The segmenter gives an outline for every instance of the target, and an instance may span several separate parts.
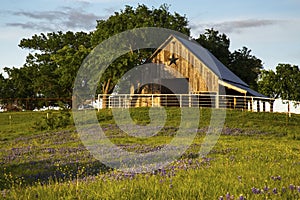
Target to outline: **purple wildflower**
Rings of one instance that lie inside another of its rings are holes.
[[[277,180],[280,181],[281,180],[281,176],[280,175],[278,176],[271,176],[271,179],[275,181]]]
[[[223,196],[221,196],[220,195],[219,200],[224,200]]]
[[[282,193],[286,192],[286,188],[284,187],[282,187]]]
[[[268,186],[266,186],[262,189],[266,192],[269,190]]]
[[[277,188],[275,188],[271,191],[275,194],[277,194],[278,193]]]
[[[245,200],[245,199],[243,195],[240,195],[239,200]]]
[[[135,173],[133,171],[130,176],[131,181],[135,176]]]
[[[293,190],[297,188],[293,185],[291,183],[289,187],[291,189],[289,190]]]
[[[161,171],[161,175],[164,176],[166,175],[166,170],[163,168]]]
[[[255,194],[260,194],[261,193],[260,189],[253,187],[252,189],[252,193]]]
[[[300,194],[300,186],[297,186],[297,190]]]
[[[226,195],[226,200],[230,200],[230,193],[228,191]]]

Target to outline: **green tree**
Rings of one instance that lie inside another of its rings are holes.
[[[51,55],[51,59],[56,63],[57,67],[54,73],[58,77],[58,84],[63,97],[71,97],[73,90],[73,84],[78,70],[86,56],[90,53],[91,49],[91,45],[90,41],[91,39],[91,35],[83,32],[71,33],[73,32],[67,32],[66,35],[71,40],[73,40],[73,43],[68,44],[64,46],[55,53]]]
[[[86,55],[90,52],[91,46],[91,34],[83,32],[74,33],[69,31],[65,33],[60,32],[36,35],[29,39],[22,39],[19,45],[20,47],[35,51],[35,53],[30,53],[27,57],[24,67],[30,68],[32,75],[33,89],[35,93],[41,94],[45,97],[71,97],[72,93],[73,83],[76,76],[76,73]]]
[[[230,61],[230,53],[229,49],[230,45],[230,41],[228,37],[224,34],[219,33],[219,31],[213,29],[213,28],[211,29],[206,29],[205,33],[204,34],[200,34],[196,41],[200,44],[205,48],[207,49],[226,66],[229,65]]]
[[[157,9],[150,9],[144,5],[138,5],[136,9],[130,6],[126,6],[124,10],[117,12],[106,20],[101,20],[97,21],[97,27],[92,37],[92,42],[93,46],[97,45],[109,37],[127,30],[144,27],[158,27],[165,28],[178,31],[187,35],[190,35],[190,29],[188,26],[188,22],[185,16],[182,16],[177,13],[171,14],[169,11],[169,7],[165,4],[164,4]],[[138,51],[132,51],[128,53],[119,58],[111,64],[105,72],[100,81],[98,89],[98,92],[105,95],[111,93],[120,77],[126,72],[135,66],[142,64],[153,52],[155,50],[140,50]],[[104,95],[103,101],[103,105],[105,108],[106,103]],[[129,51],[131,50],[131,46],[126,47]]]
[[[8,87],[7,81],[8,83],[8,79],[6,79],[1,73],[0,75],[0,95],[1,93],[0,99],[4,99],[9,97],[8,90],[7,85]]]
[[[242,49],[237,50],[230,54],[230,63],[228,66],[229,69],[238,76],[245,82],[249,85],[249,87],[255,90],[259,89],[258,88],[257,82],[261,71],[263,69],[262,62],[261,60],[252,55],[251,56],[251,51],[247,47],[243,47]]]
[[[25,98],[32,97],[34,96],[34,92],[32,88],[32,84],[31,73],[26,67],[21,68],[17,68],[13,67],[14,68],[7,68],[7,67],[3,70],[7,73],[9,77],[5,82],[6,82],[5,87],[6,92],[5,93],[10,96],[6,97],[13,98]]]
[[[258,83],[258,90],[260,93],[272,98],[278,98],[280,94],[278,86],[278,80],[276,73],[272,70],[262,70],[260,76]]]
[[[92,40],[92,44],[95,46],[102,42],[104,40],[109,38],[109,37],[127,30],[144,27],[160,27],[178,31],[186,35],[190,35],[190,29],[188,26],[188,21],[186,17],[181,15],[177,13],[171,14],[169,10],[169,6],[163,3],[157,10],[156,8],[150,9],[145,5],[138,5],[135,9],[130,6],[125,6],[125,9],[115,13],[106,20],[98,20],[96,30],[93,35]]]
[[[266,95],[276,98],[280,97],[282,99],[287,100],[291,100],[300,101],[300,72],[299,67],[294,65],[288,64],[279,64],[276,68],[276,72],[275,72],[271,70],[267,71],[263,71],[262,75],[258,83],[260,92]]]

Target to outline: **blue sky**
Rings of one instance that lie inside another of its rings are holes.
[[[164,3],[169,4],[171,12],[176,12],[187,17],[192,34],[195,38],[207,28],[214,28],[225,34],[230,38],[231,44],[230,50],[233,51],[241,48],[245,46],[252,50],[252,54],[263,61],[265,69],[274,69],[278,63],[288,63],[300,66],[300,0],[287,0],[283,1],[271,0],[248,0],[244,1],[236,0],[191,0],[187,1],[155,0],[142,1],[130,0],[30,0],[23,1],[19,0],[2,0],[0,10],[0,27],[1,31],[0,38],[0,74],[3,67],[21,67],[24,63],[29,51],[19,48],[18,45],[22,38],[29,38],[35,34],[57,31],[59,30],[66,31],[90,31],[95,29],[96,19],[105,19],[116,11],[121,11],[127,4],[136,7],[138,3],[147,5],[150,8],[159,6]]]

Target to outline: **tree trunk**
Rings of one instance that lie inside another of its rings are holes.
[[[104,85],[103,83],[102,89],[103,93],[102,100],[102,108],[107,108],[107,96],[111,80],[112,79],[108,79],[108,80]]]

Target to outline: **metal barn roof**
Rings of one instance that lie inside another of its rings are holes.
[[[179,41],[190,51],[209,68],[219,77],[219,79],[230,84],[245,90],[251,95],[259,97],[267,97],[249,88],[249,85],[247,84],[231,71],[223,64],[209,51],[203,47],[198,43],[194,41],[185,39],[178,36],[173,36],[170,38],[174,37],[175,38]]]

